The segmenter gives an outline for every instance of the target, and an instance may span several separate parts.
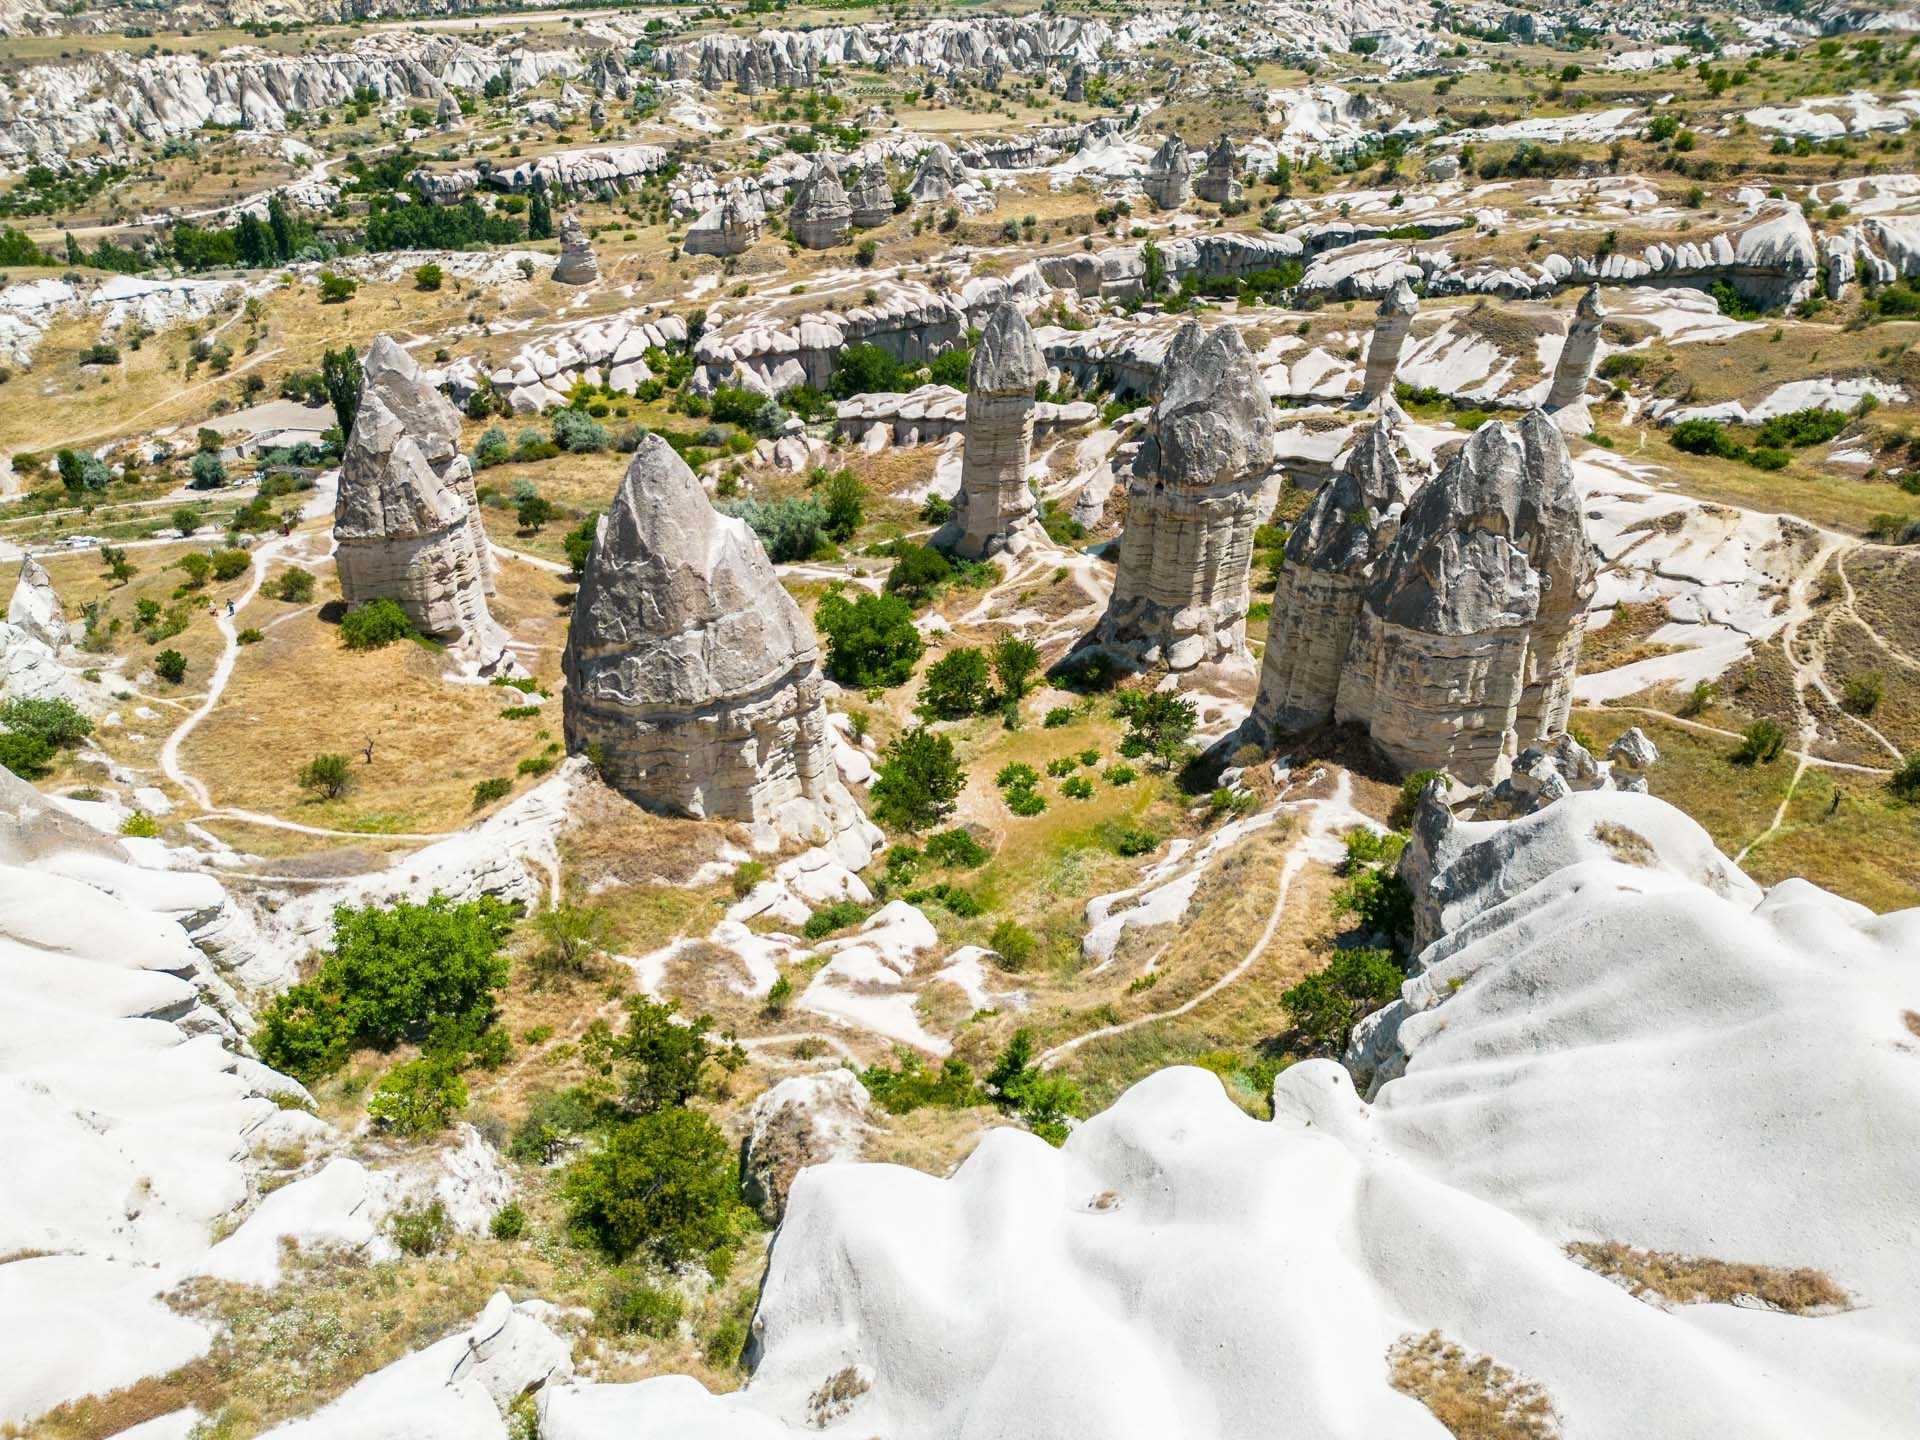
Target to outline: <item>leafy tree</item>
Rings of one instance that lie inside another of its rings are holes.
[[[608,432],[584,410],[570,407],[555,412],[552,423],[553,442],[562,450],[572,453],[590,453],[604,451],[611,442]]]
[[[0,765],[23,779],[34,779],[42,777],[50,770],[54,749],[43,737],[27,732],[0,731]]]
[[[382,648],[415,633],[404,611],[394,600],[383,597],[356,606],[341,618],[339,628],[343,642],[349,650],[368,651]]]
[[[861,343],[846,347],[840,353],[836,367],[828,383],[828,393],[835,399],[847,399],[858,394],[892,392],[907,389],[906,378],[909,373],[884,349],[870,343]]]
[[[596,512],[585,516],[579,524],[564,537],[563,546],[570,570],[577,575],[583,573],[595,538],[599,516]]]
[[[1121,753],[1130,757],[1148,756],[1159,769],[1168,769],[1180,756],[1197,723],[1197,713],[1192,703],[1173,694],[1150,690],[1135,689],[1123,691],[1115,697],[1115,713],[1126,725],[1127,733],[1120,746]]]
[[[745,1062],[745,1054],[728,1033],[717,1042],[708,1038],[714,1024],[706,1014],[686,1024],[676,1020],[678,1002],[658,1003],[641,994],[627,999],[625,1027],[617,1034],[603,1021],[593,1022],[582,1039],[582,1053],[589,1067],[610,1089],[614,1102],[630,1113],[645,1114],[685,1105],[697,1093],[711,1066],[729,1074]]]
[[[187,658],[179,651],[172,649],[160,651],[155,657],[154,666],[157,674],[164,680],[173,684],[178,684],[184,679],[187,668]]]
[[[1078,1088],[1067,1078],[1046,1073],[1032,1064],[1032,1036],[1024,1026],[1014,1032],[1007,1047],[984,1078],[984,1091],[994,1103],[1019,1115],[1036,1134],[1056,1145],[1063,1142],[1068,1132],[1066,1120],[1082,1103]]]
[[[1325,969],[1309,975],[1281,995],[1281,1000],[1297,1028],[1314,1048],[1335,1051],[1343,1047],[1354,1024],[1398,995],[1405,975],[1388,950],[1357,948],[1338,951]]]
[[[624,1260],[643,1250],[664,1265],[675,1266],[703,1257],[724,1258],[732,1253],[748,1221],[738,1197],[737,1163],[729,1140],[709,1118],[688,1109],[670,1108],[645,1114],[611,1129],[599,1148],[571,1165],[560,1184],[573,1232],[614,1260]]]
[[[417,267],[412,273],[416,289],[423,292],[434,292],[440,290],[444,281],[444,270],[436,263],[429,262]]]
[[[351,277],[328,271],[322,271],[319,278],[319,294],[321,304],[342,304],[352,299],[357,292],[358,282]]]
[[[236,547],[223,549],[214,553],[210,561],[213,577],[222,582],[232,581],[251,569],[252,558],[248,551]]]
[[[250,268],[262,267],[274,261],[273,238],[269,227],[251,212],[241,215],[236,227],[235,242],[238,258],[241,264]]]
[[[192,535],[203,522],[202,512],[195,506],[182,506],[175,509],[170,517],[172,526],[184,537]]]
[[[195,454],[190,463],[190,489],[211,489],[225,485],[229,479],[224,463],[217,454],[203,451]]]
[[[835,542],[844,543],[854,535],[864,518],[864,488],[850,470],[842,468],[830,475],[821,489],[825,512],[823,530]]]
[[[1899,799],[1908,803],[1920,803],[1920,751],[1907,757],[1888,780],[1889,790]]]
[[[507,435],[502,427],[495,425],[486,430],[476,443],[473,458],[475,468],[482,469],[506,462],[510,454],[510,443]]]
[[[322,359],[322,384],[335,414],[337,426],[343,439],[351,437],[360,397],[362,374],[359,358],[351,346],[324,352]]]
[[[551,501],[535,493],[521,496],[516,503],[516,520],[521,530],[537,532],[556,515],[556,507]]]
[[[929,367],[929,379],[933,383],[965,391],[968,387],[972,350],[966,346],[956,346],[944,351],[933,360]]]
[[[118,585],[125,585],[138,570],[128,561],[124,547],[102,546],[99,553],[110,579]]]
[[[301,604],[311,600],[315,585],[315,578],[312,573],[298,567],[290,567],[278,576],[274,586],[274,595],[283,602]]]
[[[613,928],[606,911],[600,907],[563,904],[540,912],[534,919],[534,930],[541,944],[533,957],[534,968],[541,975],[585,976],[593,973],[600,957],[612,944]]]
[[[297,231],[291,215],[281,195],[276,193],[269,197],[267,225],[271,236],[273,259],[283,263],[290,260],[295,252]]]
[[[67,700],[17,697],[0,704],[0,725],[10,732],[35,736],[54,749],[74,748],[94,730],[93,721]]]
[[[1764,718],[1751,723],[1744,732],[1741,745],[1730,756],[1734,764],[1746,766],[1773,762],[1783,750],[1786,742],[1785,732],[1776,722]]]
[[[322,753],[309,760],[301,769],[298,777],[300,786],[319,798],[330,800],[339,798],[352,787],[352,775],[347,757],[336,753]]]
[[[1006,636],[995,645],[990,658],[1003,700],[1017,703],[1027,692],[1032,677],[1039,669],[1041,658],[1039,648],[1030,642],[1015,636]]]
[[[899,685],[908,680],[924,646],[913,620],[911,608],[898,596],[863,593],[851,601],[838,592],[823,597],[816,610],[815,623],[827,639],[826,671],[838,683],[861,689]]]
[[[892,1114],[906,1114],[923,1107],[966,1108],[985,1103],[986,1099],[967,1064],[957,1056],[949,1056],[937,1072],[928,1070],[921,1054],[903,1047],[896,1049],[893,1066],[877,1065],[859,1072],[859,1080],[883,1109]]]
[[[95,456],[63,448],[56,456],[56,465],[63,485],[70,494],[77,494],[104,489],[110,481],[110,472],[105,463]]]
[[[457,905],[437,894],[425,903],[400,902],[389,908],[337,906],[333,913],[334,941],[313,979],[288,989],[267,1008],[255,1045],[269,1065],[308,1080],[334,1071],[357,1045],[387,1049],[402,1042],[419,1043],[455,1035],[468,1040],[483,1033],[493,1019],[495,991],[505,982],[508,964],[498,951],[512,917],[508,907],[490,897]]]
[[[960,647],[952,651],[928,667],[924,675],[920,706],[927,714],[940,719],[955,719],[974,714],[985,708],[991,699],[990,669],[986,654],[972,647]]]
[[[952,566],[945,556],[932,547],[900,541],[895,550],[896,560],[884,586],[886,594],[901,596],[916,606],[925,603],[952,575]]]
[[[544,177],[536,176],[529,204],[527,233],[530,240],[542,240],[551,238],[554,232],[551,208],[547,196]]]
[[[918,726],[899,735],[887,746],[871,787],[874,815],[883,823],[912,833],[935,828],[952,813],[966,778],[956,758],[951,739]]]

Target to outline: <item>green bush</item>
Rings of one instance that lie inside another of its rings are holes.
[[[1445,778],[1442,770],[1426,769],[1413,772],[1403,781],[1389,816],[1389,824],[1393,829],[1402,830],[1410,828],[1418,808],[1421,795],[1432,781]]]
[[[1063,1143],[1068,1133],[1067,1118],[1082,1105],[1081,1095],[1072,1081],[1055,1073],[1040,1071],[1032,1062],[1032,1037],[1024,1026],[1016,1030],[1004,1052],[984,1078],[983,1087],[993,1103],[1020,1116],[1034,1133],[1055,1146]]]
[[[38,735],[18,732],[0,732],[0,765],[24,779],[38,779],[49,772],[55,748]]]
[[[1282,994],[1281,1000],[1301,1035],[1315,1049],[1337,1052],[1342,1049],[1352,1028],[1360,1019],[1395,998],[1405,977],[1389,951],[1378,949],[1350,949],[1337,952],[1327,968],[1309,975]]]
[[[368,1103],[368,1113],[379,1128],[404,1136],[414,1136],[444,1129],[467,1102],[467,1088],[454,1062],[443,1056],[433,1056],[398,1065],[385,1075]]]
[[[1803,448],[1828,442],[1840,434],[1851,421],[1845,413],[1817,407],[1798,410],[1773,417],[1762,425],[1756,438],[1756,445],[1781,449]]]
[[[1047,807],[1046,801],[1036,790],[1025,788],[1015,788],[1007,791],[1004,797],[1010,811],[1016,816],[1023,818],[1031,818],[1045,811]]]
[[[1054,778],[1060,778],[1073,774],[1078,767],[1077,762],[1073,756],[1057,756],[1048,760],[1045,767],[1047,775]]]
[[[731,880],[731,886],[736,899],[742,899],[767,877],[767,867],[764,862],[756,860],[748,860],[740,863],[736,868]]]
[[[996,644],[990,656],[1003,701],[1016,703],[1024,697],[1041,662],[1041,653],[1034,643],[1009,635]]]
[[[1012,971],[1019,971],[1031,964],[1037,953],[1038,943],[1032,932],[1024,926],[1010,919],[1004,919],[997,923],[989,939],[989,947],[998,957],[1003,967]]]
[[[1152,852],[1160,843],[1159,838],[1150,831],[1134,825],[1126,825],[1116,831],[1112,840],[1113,847],[1119,855],[1129,858],[1135,858]]]
[[[343,642],[348,649],[356,651],[373,651],[414,635],[413,626],[402,609],[395,601],[383,597],[356,606],[341,618],[339,628]]]
[[[249,627],[238,632],[235,638],[238,645],[251,645],[259,643],[264,639],[263,632],[257,628]]]
[[[510,1201],[491,1216],[488,1229],[494,1238],[504,1241],[511,1241],[519,1238],[524,1233],[526,1222],[525,1211],[519,1203]]]
[[[284,991],[265,1011],[255,1045],[268,1065],[303,1079],[316,1079],[339,1067],[353,1047],[368,1046],[385,1049],[404,1041],[427,1042],[437,1026],[465,1025],[478,1035],[492,1022],[495,990],[506,981],[507,960],[497,952],[510,923],[511,911],[491,896],[457,905],[438,895],[423,904],[400,902],[390,908],[337,906],[333,913],[334,942],[313,978]]]
[[[1888,782],[1889,790],[1899,799],[1908,803],[1920,803],[1920,751],[1908,756],[1893,773]]]
[[[827,477],[821,489],[826,518],[824,529],[829,539],[842,544],[852,538],[864,518],[865,488],[849,469],[841,468]]]
[[[1842,686],[1842,707],[1849,713],[1861,716],[1871,715],[1884,697],[1884,680],[1878,673],[1869,673],[1848,677]]]
[[[503,777],[493,777],[474,783],[471,795],[471,809],[477,810],[509,794],[511,790],[511,782]]]
[[[573,453],[589,453],[602,451],[608,448],[610,440],[607,430],[583,410],[567,408],[555,412],[551,425],[553,442],[560,450]]]
[[[1742,449],[1730,438],[1721,422],[1707,419],[1692,419],[1675,424],[1668,438],[1673,447],[1687,453],[1711,456],[1719,458],[1738,458]]]
[[[1074,714],[1073,709],[1066,707],[1053,707],[1047,711],[1043,721],[1043,728],[1062,728],[1073,722]]]
[[[1083,775],[1075,775],[1063,782],[1061,788],[1062,794],[1069,798],[1084,800],[1091,799],[1094,793],[1094,788],[1091,781]]]
[[[605,1300],[597,1313],[604,1324],[618,1334],[641,1334],[654,1338],[667,1338],[676,1332],[684,1311],[683,1303],[677,1294],[628,1271],[621,1271],[615,1275],[609,1285]]]
[[[601,1117],[599,1106],[591,1095],[580,1087],[562,1091],[537,1093],[530,1099],[525,1115],[513,1132],[506,1147],[509,1157],[524,1163],[544,1165],[551,1163],[565,1152],[573,1138],[592,1130]]]
[[[1122,762],[1116,762],[1105,769],[1104,778],[1113,786],[1126,786],[1132,784],[1137,778],[1137,771],[1131,766]]]
[[[1130,758],[1146,756],[1161,770],[1168,769],[1184,752],[1198,718],[1194,704],[1173,694],[1151,690],[1125,690],[1115,697],[1114,713],[1126,724],[1127,731],[1120,747],[1121,753]]]
[[[938,832],[929,837],[925,845],[925,856],[930,862],[955,868],[972,868],[983,864],[988,859],[988,851],[967,830],[955,828]]]
[[[138,838],[156,838],[160,833],[160,826],[152,815],[142,810],[135,810],[120,824],[119,833],[123,836]]]
[[[949,1056],[938,1072],[929,1070],[920,1053],[902,1048],[896,1050],[893,1066],[876,1065],[858,1073],[860,1080],[878,1104],[890,1114],[903,1115],[923,1107],[966,1108],[984,1103],[986,1098],[979,1088],[969,1067],[957,1057]]]
[[[1383,935],[1398,941],[1410,938],[1413,930],[1413,910],[1411,893],[1399,877],[1380,869],[1368,868],[1355,873],[1336,891],[1333,902],[1335,914],[1351,914],[1368,933]]]
[[[942,553],[928,546],[902,541],[894,546],[895,563],[889,572],[884,588],[886,594],[901,596],[917,607],[933,598],[941,586],[953,578],[953,566]]]
[[[352,779],[349,761],[346,756],[335,753],[324,753],[314,757],[301,768],[298,777],[299,785],[319,799],[337,799],[351,789]]]
[[[93,723],[83,712],[66,700],[17,697],[0,704],[0,726],[11,732],[36,736],[53,749],[73,748],[94,731]]]
[[[404,1253],[418,1257],[433,1253],[443,1244],[450,1227],[443,1203],[435,1200],[425,1206],[402,1209],[394,1213],[389,1222],[389,1231],[396,1246]]]
[[[316,580],[312,573],[298,567],[290,567],[277,577],[273,589],[274,596],[283,602],[303,604],[312,598]]]
[[[738,1199],[734,1148],[716,1125],[702,1114],[681,1108],[668,1108],[634,1118],[611,1129],[600,1146],[568,1167],[560,1188],[574,1234],[618,1262],[643,1251],[667,1266],[707,1257],[729,1256],[746,1227],[746,1214]]]
[[[687,1023],[678,1019],[678,1002],[656,1002],[643,995],[632,995],[625,1001],[625,1024],[617,1034],[603,1021],[594,1021],[582,1038],[582,1053],[599,1089],[626,1113],[644,1115],[686,1105],[706,1083],[711,1068],[729,1074],[745,1063],[745,1053],[729,1034],[712,1041],[713,1018],[704,1014]]]
[[[852,901],[837,901],[813,912],[803,926],[803,935],[810,940],[822,939],[838,931],[860,923],[867,918],[868,912],[866,908]]]
[[[826,595],[816,608],[816,625],[827,640],[825,670],[838,683],[858,689],[896,686],[908,680],[924,646],[913,620],[911,607],[897,596],[862,593],[852,602],[840,593]]]
[[[744,520],[760,539],[771,560],[782,563],[807,559],[822,547],[828,517],[824,507],[811,497],[789,497],[767,501],[740,501],[724,507],[725,513]]]
[[[222,582],[230,581],[247,572],[252,563],[252,558],[247,550],[236,548],[227,548],[214,553],[210,560],[213,578]]]
[[[1743,733],[1742,744],[1729,756],[1734,764],[1745,766],[1774,762],[1783,750],[1786,738],[1784,731],[1776,722],[1764,718],[1751,723]]]
[[[1002,767],[995,777],[995,785],[1003,790],[1020,789],[1030,789],[1038,782],[1039,774],[1031,766],[1021,762],[1012,762]]]
[[[184,680],[188,666],[186,658],[181,652],[173,649],[160,651],[154,658],[154,667],[157,674],[164,680],[173,684],[179,684]]]

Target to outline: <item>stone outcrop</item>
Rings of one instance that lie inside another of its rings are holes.
[[[876,161],[871,161],[861,167],[848,194],[852,223],[856,228],[870,229],[884,224],[893,215],[893,198],[885,166]]]
[[[965,170],[947,146],[936,144],[924,154],[909,186],[909,192],[914,201],[921,203],[941,203],[953,198],[956,188],[966,181]]]
[[[1306,580],[1277,592],[1257,718],[1276,732],[1324,719],[1324,661],[1311,656],[1292,662],[1273,653],[1351,613],[1332,718],[1364,728],[1402,770],[1441,769],[1469,785],[1488,785],[1503,779],[1521,750],[1565,732],[1580,642],[1580,620],[1595,585],[1595,566],[1564,440],[1544,411],[1534,410],[1512,431],[1496,420],[1481,427],[1442,472],[1412,495],[1383,554],[1377,526],[1365,536],[1330,504],[1301,542],[1301,556],[1318,556],[1325,576],[1346,575],[1366,581],[1365,597],[1357,609],[1330,579]],[[1338,633],[1315,639],[1318,648],[1343,645]],[[1373,482],[1351,475],[1356,495]]]
[[[1290,534],[1277,580],[1253,721],[1271,734],[1308,730],[1331,719],[1351,639],[1375,562],[1384,555],[1398,528],[1401,513],[1423,475],[1403,455],[1398,431],[1404,418],[1388,396],[1380,418],[1360,434],[1345,466],[1320,488]]]
[[[868,1092],[851,1071],[840,1069],[789,1077],[756,1098],[747,1115],[748,1132],[741,1146],[742,1195],[768,1225],[777,1225],[784,1213],[790,1188],[802,1168],[858,1160],[871,1124]]]
[[[1036,387],[1045,382],[1048,368],[1030,327],[1016,305],[1008,301],[994,311],[973,350],[968,379],[965,438],[960,488],[954,502],[955,549],[975,559],[1004,549],[1024,549],[1026,531],[1034,522],[1034,500],[1026,478],[1032,438]]]
[[[1237,204],[1243,197],[1243,190],[1239,176],[1239,155],[1230,137],[1223,134],[1208,151],[1204,168],[1193,182],[1193,192],[1203,200],[1216,205]]]
[[[789,223],[794,239],[806,249],[824,249],[845,242],[852,224],[851,203],[831,160],[821,155],[796,191],[789,215]]]
[[[1085,103],[1086,67],[1084,63],[1075,63],[1068,74],[1063,91],[1063,99],[1068,103]]]
[[[575,214],[570,212],[563,217],[559,228],[560,256],[551,277],[557,282],[570,285],[585,285],[595,283],[599,277],[597,260],[584,228]]]
[[[729,190],[719,204],[690,226],[682,245],[684,251],[691,254],[738,255],[751,248],[760,239],[765,211],[757,196],[741,190]]]
[[[1558,358],[1545,404],[1549,410],[1558,410],[1583,400],[1594,372],[1601,340],[1601,328],[1607,314],[1597,282],[1585,292],[1579,302]]]
[[[563,660],[565,732],[569,751],[590,754],[604,781],[638,804],[668,814],[743,822],[761,849],[786,841],[825,842],[863,820],[836,773],[814,631],[780,584],[761,544],[744,521],[714,511],[698,479],[663,440],[644,437],[596,537],[581,580]]]
[[[1405,281],[1401,279],[1379,304],[1374,328],[1369,342],[1361,395],[1364,401],[1390,392],[1409,330],[1418,306],[1418,299]]]
[[[56,654],[66,647],[71,637],[70,627],[51,580],[43,566],[31,554],[23,554],[16,586],[9,601],[6,621]]]
[[[1161,371],[1160,388],[1128,487],[1128,509],[1112,597],[1095,637],[1102,646],[1129,654],[1143,664],[1163,663],[1175,670],[1243,654],[1253,531],[1265,512],[1274,447],[1271,405],[1251,356],[1236,329],[1222,325],[1196,344],[1197,325],[1176,336]]]
[[[1513,819],[1531,814],[1576,792],[1614,791],[1647,792],[1647,772],[1659,760],[1657,748],[1639,727],[1631,727],[1612,744],[1605,759],[1598,759],[1570,734],[1562,733],[1527,746],[1513,761],[1508,774],[1480,796],[1473,812],[1476,819]]]
[[[1142,180],[1143,189],[1156,208],[1163,210],[1177,209],[1186,203],[1191,189],[1192,162],[1185,143],[1177,136],[1169,136],[1152,157]]]
[[[424,379],[411,357],[387,336],[377,338],[366,357],[358,413],[342,460],[335,512],[336,565],[345,602],[350,606],[381,598],[396,601],[419,631],[463,651],[486,666],[499,662],[502,642],[486,605],[489,567],[469,462],[457,449],[458,417],[443,395]]]

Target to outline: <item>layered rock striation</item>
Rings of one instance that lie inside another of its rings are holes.
[[[1251,356],[1235,328],[1222,326],[1203,336],[1196,324],[1176,334],[1160,371],[1157,395],[1128,487],[1128,509],[1112,596],[1096,634],[1097,643],[1176,670],[1245,653],[1245,624],[1253,531],[1263,516],[1274,447],[1271,405]]]
[[[1474,786],[1498,782],[1522,749],[1565,732],[1580,644],[1579,621],[1596,585],[1594,553],[1586,533],[1564,440],[1545,411],[1534,410],[1512,432],[1496,420],[1483,425],[1442,472],[1413,495],[1382,554],[1377,528],[1362,540],[1348,521],[1339,529],[1308,527],[1299,562],[1318,574],[1290,577],[1277,593],[1256,718],[1275,731],[1298,729],[1325,719],[1326,647],[1345,648],[1332,713],[1336,721],[1359,725],[1402,770],[1440,769]],[[1351,631],[1318,634],[1350,613]],[[1366,583],[1364,601],[1352,607],[1352,582]],[[1308,653],[1299,653],[1302,634],[1315,636]]]
[[[1024,548],[1027,532],[1034,522],[1034,500],[1026,478],[1033,433],[1036,388],[1046,380],[1047,365],[1029,325],[1017,306],[1008,300],[994,310],[974,348],[969,371],[961,481],[953,506],[954,549],[974,559],[1004,550]]]
[[[457,448],[458,418],[449,403],[422,375],[410,356],[384,335],[368,350],[357,417],[342,462],[335,511],[336,564],[344,598],[350,606],[381,598],[397,602],[417,629],[490,665],[500,659],[502,640],[486,606],[490,562],[477,508],[470,464]]]
[[[823,842],[863,821],[835,770],[816,643],[811,628],[780,584],[762,546],[744,521],[714,511],[699,481],[662,439],[650,435],[642,440],[599,531],[583,574],[563,659],[565,732],[569,751],[590,754],[606,783],[646,808],[676,815],[743,822],[763,849],[786,840]]]

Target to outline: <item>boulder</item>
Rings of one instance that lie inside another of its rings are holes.
[[[683,250],[691,254],[737,255],[751,248],[760,239],[765,212],[757,196],[744,190],[729,190],[720,202],[691,225],[683,242]]]
[[[858,1160],[867,1131],[870,1106],[867,1090],[850,1070],[836,1069],[814,1074],[789,1077],[755,1099],[747,1114],[748,1131],[741,1148],[742,1194],[769,1226],[777,1226],[785,1210],[788,1193],[800,1169],[811,1165]]]
[[[822,842],[866,823],[835,772],[814,632],[780,583],[758,539],[744,521],[714,511],[698,479],[659,436],[647,436],[639,446],[593,544],[579,588],[563,660],[565,734],[570,752],[591,754],[603,780],[634,802],[665,813],[742,822],[762,849],[786,840]]]
[[[30,554],[23,554],[18,579],[7,610],[6,622],[57,655],[68,644],[71,637],[70,627],[49,576],[43,566]]]

